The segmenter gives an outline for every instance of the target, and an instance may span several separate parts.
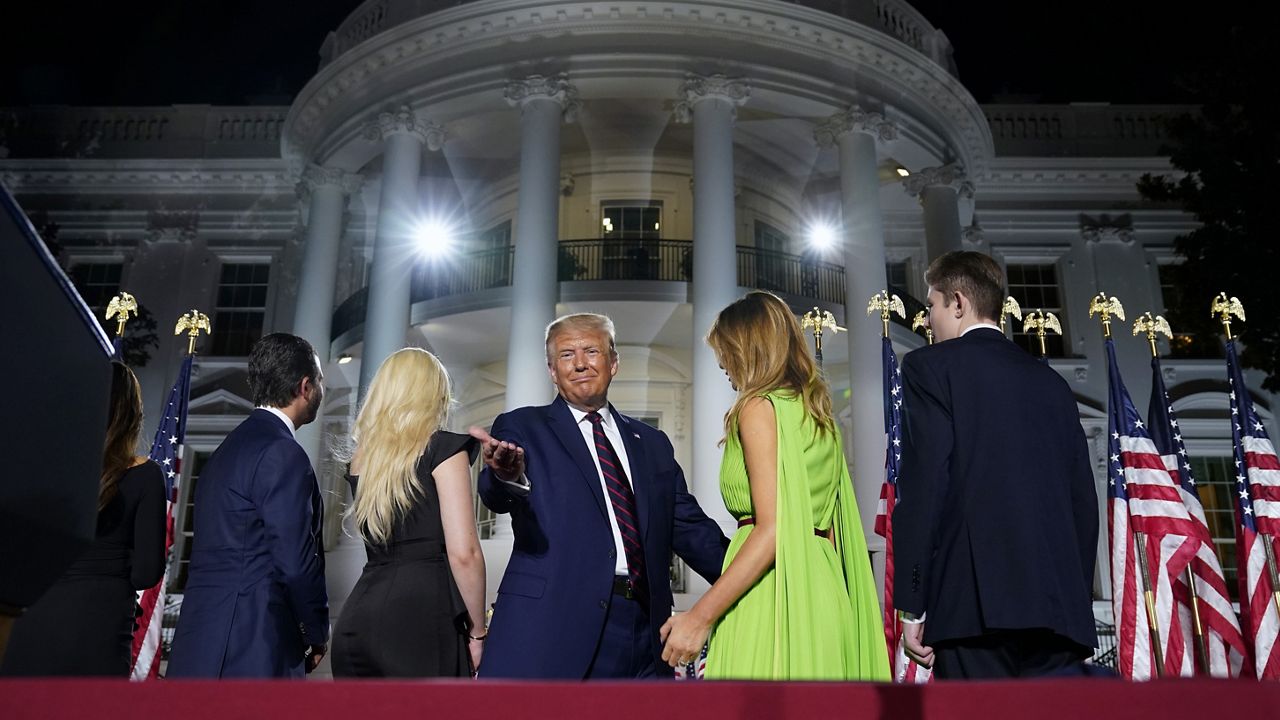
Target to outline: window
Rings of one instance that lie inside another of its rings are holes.
[[[603,279],[650,279],[659,277],[662,202],[658,201],[609,201],[601,205],[602,237],[606,241],[601,255]]]
[[[786,256],[791,244],[790,237],[777,228],[757,219],[754,224],[754,238],[758,252],[755,259],[756,265],[755,287],[762,289],[786,292],[788,288],[787,273],[796,266]],[[816,277],[808,278],[816,281]]]
[[[791,241],[790,237],[778,229],[757,219],[754,224],[755,245],[759,248],[766,251],[781,253],[789,252]]]
[[[1064,333],[1066,322],[1063,311],[1055,264],[1009,264],[1006,269],[1009,294],[1017,300],[1024,314],[1034,311],[1053,313],[1063,325]],[[1023,332],[1021,323],[1013,320],[1013,340],[1033,354],[1039,356],[1039,342],[1034,333],[1030,334]],[[1047,333],[1046,338],[1046,349],[1048,357],[1065,357],[1065,343],[1062,335]]]
[[[1182,290],[1177,281],[1176,275],[1179,269],[1178,264],[1161,264],[1157,266],[1163,306],[1163,314],[1167,317],[1173,308],[1177,306],[1181,298]]]
[[[898,294],[909,293],[908,284],[908,264],[905,260],[899,262],[890,262],[886,263],[886,275],[887,283],[891,289],[891,293],[896,290]]]
[[[511,239],[511,221],[507,220],[500,224],[476,234],[475,245],[476,255],[476,269],[481,275],[479,287],[488,288],[511,285],[512,244]]]
[[[661,238],[661,222],[662,204],[658,201],[615,201],[602,204],[602,237],[606,239],[655,240]]]
[[[194,503],[196,487],[204,465],[213,452],[209,451],[197,451],[192,454],[190,472],[179,488],[179,498],[178,515],[175,519],[175,543],[173,564],[170,568],[169,591],[182,592],[185,588],[188,574],[194,529]]]
[[[212,347],[210,354],[216,356],[247,356],[253,344],[262,336],[264,323],[270,266],[265,263],[224,263],[222,267],[212,327]]]
[[[77,263],[71,267],[71,279],[86,304],[110,335],[114,336],[116,325],[115,321],[107,322],[104,317],[106,309],[110,301],[120,290],[122,271],[122,264],[118,262],[101,262],[99,263]]]
[[[1180,332],[1176,318],[1171,317],[1180,305],[1184,293],[1179,276],[1181,268],[1178,264],[1165,263],[1157,266],[1163,307],[1163,314],[1171,324],[1174,335],[1169,341],[1170,357],[1179,358],[1215,358],[1219,356],[1220,348],[1217,336],[1204,337],[1195,333]]]
[[[1234,504],[1236,487],[1234,460],[1229,456],[1195,456],[1191,458],[1192,476],[1196,479],[1198,494],[1206,516],[1206,522],[1221,564],[1230,598],[1234,601],[1238,601],[1237,569]]]

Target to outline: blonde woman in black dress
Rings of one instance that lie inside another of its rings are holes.
[[[113,361],[108,427],[104,446],[95,541],[15,624],[0,670],[0,675],[45,676],[114,676],[123,678],[129,676],[136,591],[154,586],[163,577],[165,553],[165,483],[159,465],[137,454],[143,418],[141,390],[134,374],[127,366]]]
[[[473,437],[443,431],[451,401],[446,370],[435,356],[418,348],[406,348],[391,355],[379,368],[355,423],[349,479],[355,499],[349,511],[366,545],[368,561],[337,622],[332,646],[332,668],[336,677],[464,677],[472,675],[480,663],[484,636],[485,565],[476,530],[470,467],[478,448]]]

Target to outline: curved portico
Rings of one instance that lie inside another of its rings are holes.
[[[662,9],[643,2],[543,4],[526,0],[481,0],[433,10],[429,3],[368,2],[355,11],[322,51],[325,63],[292,105],[282,133],[282,152],[295,166],[316,165],[362,176],[371,187],[364,208],[375,237],[363,267],[356,265],[333,319],[331,352],[357,361],[363,388],[382,357],[406,342],[431,347],[451,365],[468,421],[488,422],[482,414],[549,400],[542,330],[558,312],[602,309],[619,315],[620,341],[628,348],[667,351],[683,369],[687,401],[678,409],[636,399],[674,438],[694,491],[713,517],[729,524],[717,492],[721,419],[733,396],[703,339],[716,313],[748,287],[780,292],[800,312],[817,304],[854,326],[868,297],[886,285],[884,214],[889,207],[920,213],[931,253],[954,246],[961,236],[959,200],[973,188],[930,176],[915,200],[897,187],[903,176],[933,167],[980,178],[992,153],[983,112],[955,77],[945,38],[905,3],[878,0],[842,5],[843,15],[825,11],[821,2],[710,1]],[[833,386],[850,388],[848,443],[868,531],[884,458],[878,404],[879,354],[863,333],[852,333],[846,346],[826,352]],[[417,219],[444,212],[464,241],[450,260],[431,265],[412,255],[403,231]],[[801,239],[819,219],[840,226],[841,247],[822,255]],[[308,244],[338,244],[340,233],[309,231]]]

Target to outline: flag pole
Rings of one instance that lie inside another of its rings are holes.
[[[804,314],[801,318],[802,330],[807,329],[812,331],[815,344],[815,358],[820,369],[823,363],[823,354],[822,341],[824,330],[830,330],[833,334],[847,330],[837,324],[834,315],[829,311],[823,311],[815,306],[812,310]]]
[[[1195,578],[1191,562],[1185,570],[1186,579],[1193,619],[1194,639],[1197,654],[1204,674],[1211,674],[1205,633],[1200,610],[1199,598],[1195,585]],[[1154,315],[1148,311],[1136,319],[1133,326],[1133,335],[1145,333],[1153,359],[1159,365],[1159,354],[1156,339],[1158,332],[1172,338],[1171,327],[1163,316]]]
[[[1237,316],[1241,321],[1245,321],[1245,313],[1241,302],[1235,297],[1228,298],[1225,292],[1220,292],[1211,303],[1211,314],[1217,315],[1224,328],[1227,343],[1235,343],[1230,328],[1232,315]],[[1268,533],[1258,532],[1259,536],[1263,542],[1265,559],[1268,573],[1273,592],[1273,599],[1279,614],[1280,612],[1280,570],[1277,566],[1277,560],[1275,554],[1273,536]]]
[[[891,313],[895,313],[905,320],[906,316],[905,306],[899,296],[892,294],[886,289],[879,292],[872,296],[868,303],[866,312],[868,316],[875,312],[879,312],[882,323],[882,337],[888,338]]]
[[[1157,677],[1163,675],[1164,671],[1163,653],[1155,607],[1154,594],[1152,587],[1150,564],[1145,533],[1135,532],[1135,542],[1137,546],[1140,560],[1139,566],[1143,589],[1149,633],[1151,639]],[[1108,298],[1105,293],[1100,292],[1091,300],[1088,312],[1090,318],[1098,314],[1103,325],[1104,340],[1111,340],[1111,319],[1113,315],[1121,320],[1125,320],[1123,307],[1115,296]],[[1125,511],[1129,511],[1127,502]]]

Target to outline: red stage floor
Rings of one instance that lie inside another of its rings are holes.
[[[1280,717],[1280,684],[1245,681],[1177,680],[1130,684],[1115,680],[1073,680],[990,683],[940,683],[924,687],[859,684],[756,683],[666,683],[360,682],[189,682],[163,681],[138,684],[109,681],[10,681],[0,681],[0,720],[23,720],[27,718],[229,720],[244,718],[286,718],[364,720],[495,718],[590,718],[662,720],[668,718],[799,718],[811,720],[846,717],[898,719],[937,718],[1084,720],[1095,718],[1210,720],[1223,717],[1263,720]]]

